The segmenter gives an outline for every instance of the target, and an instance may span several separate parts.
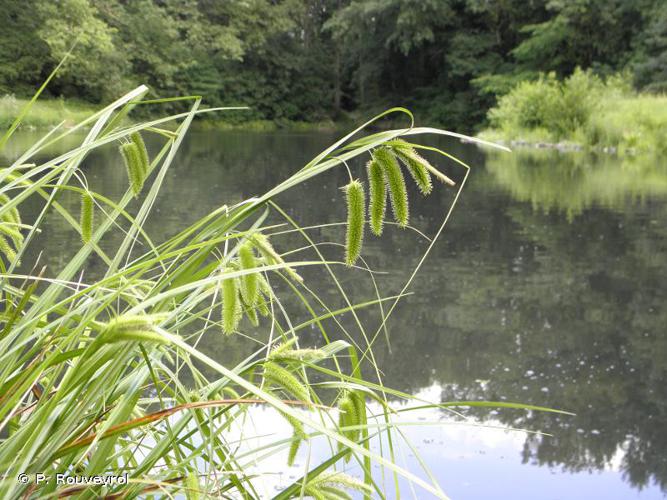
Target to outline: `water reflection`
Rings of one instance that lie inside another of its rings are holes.
[[[602,206],[623,211],[631,204],[643,204],[652,198],[667,196],[667,164],[662,160],[649,156],[629,157],[622,159],[604,154],[597,155],[581,152],[574,152],[566,155],[553,150],[520,150],[511,155],[490,153],[486,163],[487,169],[493,176],[494,182],[508,190],[514,200],[530,202],[533,206],[547,212],[554,210],[565,213],[570,220],[592,206]]]
[[[566,472],[612,469],[638,489],[654,482],[667,491],[667,336],[667,284],[663,278],[667,263],[667,169],[645,159],[625,164],[612,157],[595,158],[579,154],[522,151],[485,158],[480,152],[457,143],[443,144],[476,167],[452,223],[414,284],[419,293],[400,304],[390,322],[390,346],[380,340],[374,350],[386,384],[413,394],[426,387],[439,387],[441,400],[479,399],[518,401],[572,410],[577,417],[562,417],[530,412],[470,410],[478,419],[547,432],[554,436],[522,436],[521,457],[526,473],[539,475],[529,464],[556,467]],[[223,203],[232,203],[264,191],[292,173],[334,139],[327,134],[286,134],[196,133],[185,143],[151,217],[149,231],[157,241]],[[368,239],[364,254],[372,267],[393,272],[377,279],[384,295],[398,291],[427,243],[408,231],[389,228],[382,239]],[[292,191],[278,201],[303,224],[338,222],[345,216],[338,188],[346,182],[346,173],[335,171]],[[125,176],[114,151],[96,153],[84,166],[93,187],[109,195],[125,188]],[[450,192],[442,188],[425,200],[413,191],[415,225],[429,235],[436,230],[452,197]],[[78,237],[54,218],[41,237],[44,243],[62,249],[50,256],[53,272],[67,260],[66,248],[78,246]],[[206,350],[225,364],[249,355],[255,345],[238,337],[204,340]],[[341,281],[359,301],[373,296],[372,284],[355,273],[340,272]],[[311,236],[319,240],[343,241],[340,227],[313,230]],[[316,290],[333,308],[341,303],[337,291],[322,285]],[[283,248],[301,245],[298,235],[287,235],[280,240]],[[303,333],[305,344],[321,343],[317,330]],[[321,283],[317,268],[303,271],[312,283]],[[365,318],[372,333],[379,318],[369,313]],[[331,256],[340,258],[339,247],[323,247]],[[560,479],[577,485],[575,476],[565,475]],[[449,174],[460,178],[460,172],[445,164]],[[62,200],[75,208],[77,199]],[[89,273],[102,272],[92,263]]]

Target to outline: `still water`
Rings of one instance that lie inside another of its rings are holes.
[[[430,401],[479,400],[522,402],[572,411],[576,417],[514,410],[463,409],[477,426],[441,411],[427,410],[411,415],[404,432],[414,446],[401,446],[398,462],[423,477],[417,457],[421,458],[444,490],[453,499],[508,498],[518,499],[663,498],[667,489],[667,217],[667,166],[651,159],[622,160],[608,156],[521,150],[510,153],[492,153],[456,142],[434,142],[473,165],[469,181],[449,225],[413,284],[414,295],[401,302],[389,322],[386,342],[384,332],[373,346],[384,384]],[[224,203],[231,204],[264,192],[302,166],[337,137],[327,133],[281,133],[193,132],[181,149],[147,228],[157,242]],[[367,237],[363,255],[373,269],[390,272],[377,277],[383,296],[398,292],[428,244],[415,232],[388,227],[381,239]],[[345,218],[340,189],[348,177],[342,168],[300,186],[276,201],[302,225],[340,222]],[[411,223],[429,236],[439,228],[454,193],[440,184],[428,199],[411,190]],[[89,159],[84,169],[92,188],[113,196],[126,188],[126,180],[114,151],[102,151]],[[221,362],[231,364],[254,351],[256,344],[239,338],[205,338],[203,349]],[[365,273],[340,270],[340,281],[356,300],[373,299],[373,286]],[[78,245],[78,237],[54,221],[39,238],[46,247],[67,249]],[[267,494],[300,476],[299,469],[285,470],[283,460],[272,465]],[[321,297],[335,308],[339,294],[314,270],[305,270]],[[261,427],[290,432],[269,410],[256,409],[253,419]],[[343,242],[341,227],[313,229],[309,235],[318,241]],[[65,263],[67,251],[50,254],[49,266],[56,270]],[[440,161],[438,165],[458,181],[463,174],[453,164]],[[316,330],[302,334],[303,344],[322,344]],[[283,239],[282,249],[304,245],[297,235]],[[332,258],[341,259],[341,248],[331,245],[322,247]],[[428,498],[423,492],[404,486],[405,497]],[[506,430],[510,427],[544,432],[549,436]],[[375,329],[378,318],[369,313],[364,319]],[[314,448],[311,461],[327,451]]]

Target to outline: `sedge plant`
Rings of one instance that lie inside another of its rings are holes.
[[[301,476],[275,497],[348,498],[352,495],[397,497],[399,476],[437,498],[447,498],[436,479],[430,480],[395,463],[393,446],[381,453],[371,450],[370,442],[379,437],[398,440],[391,401],[413,397],[383,386],[371,347],[443,230],[454,205],[399,295],[352,303],[336,275],[347,266],[360,266],[365,225],[378,237],[383,231],[388,197],[396,225],[408,228],[409,214],[405,172],[425,195],[436,189],[432,176],[450,186],[455,183],[418,153],[419,148],[450,158],[447,153],[416,144],[411,139],[420,134],[457,135],[438,129],[413,127],[368,133],[368,125],[391,113],[413,118],[407,110],[395,107],[352,131],[263,195],[232,205],[221,205],[164,241],[153,241],[145,224],[178,150],[195,116],[227,109],[202,109],[200,96],[179,98],[189,110],[136,123],[126,119],[136,106],[155,107],[175,99],[149,100],[142,85],[67,130],[57,126],[0,171],[0,494],[1,498],[76,496],[81,498],[159,496],[260,498],[251,465],[283,452],[290,464],[311,439],[328,440],[332,455],[325,462],[306,465]],[[277,195],[332,168],[345,168],[356,159],[367,160],[365,182],[353,176],[345,188],[348,210],[346,252],[337,260],[326,260],[306,231],[274,202]],[[25,262],[26,251],[51,217],[61,217],[80,237],[81,244],[61,269],[44,269],[39,262]],[[292,437],[275,439],[269,446],[241,449],[233,436],[253,405],[270,406],[291,425]],[[127,171],[127,190],[116,200],[90,189],[81,167],[94,150],[104,147],[118,148],[118,167]],[[226,367],[197,348],[202,336],[214,336],[221,344],[257,325],[269,334],[252,355]],[[334,310],[310,290],[298,270],[311,266],[323,266],[347,305]],[[63,485],[52,481],[16,481],[20,473],[34,478],[37,473],[92,476],[113,474],[129,476],[125,484]],[[317,258],[295,260],[267,219],[269,213],[282,217]],[[325,321],[345,314],[353,316],[365,343],[339,340]],[[381,323],[371,330],[357,316],[358,309],[382,306]],[[322,333],[319,347],[307,349],[300,346],[300,332],[313,325]],[[43,160],[43,151],[84,132],[78,146]],[[312,317],[298,324],[286,306],[285,294],[291,294]],[[71,213],[61,201],[64,193],[81,197],[80,213]],[[86,270],[92,258],[105,263],[101,277],[89,280]],[[395,478],[387,489],[371,474],[375,464]],[[28,199],[40,208],[29,220],[20,216]],[[351,460],[360,466],[361,477],[353,477],[342,470]],[[457,199],[469,170],[460,162],[451,162],[464,174],[455,189]],[[444,408],[470,406],[471,402],[428,403]],[[160,141],[160,147],[146,149],[145,136]],[[118,232],[123,236],[111,246],[104,236]],[[334,398],[323,399],[320,387],[335,392]],[[376,383],[363,378],[369,370],[378,375]],[[382,411],[372,414],[368,402],[374,401]],[[18,125],[14,124],[0,143],[5,144]],[[515,407],[512,403],[474,403]]]

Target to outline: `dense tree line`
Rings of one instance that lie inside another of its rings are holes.
[[[661,0],[163,0],[0,0],[0,92],[27,95],[37,87],[77,39],[72,58],[49,90],[51,94],[97,102],[114,97],[134,83],[148,83],[156,95],[203,94],[209,104],[250,104],[253,108],[246,118],[278,120],[332,120],[354,111],[370,111],[392,105],[409,105],[421,118],[468,131],[483,121],[488,108],[517,81],[551,71],[566,77],[578,66],[604,74],[627,70],[639,88],[657,91],[667,90],[667,4]]]

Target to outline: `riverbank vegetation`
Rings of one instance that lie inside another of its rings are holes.
[[[46,129],[57,125],[62,121],[65,128],[71,127],[91,116],[96,110],[95,105],[83,101],[47,98],[36,102],[21,123],[21,128],[32,129]],[[351,125],[350,119],[334,122],[330,120],[318,121],[268,120],[216,119],[204,117],[194,124],[197,128],[206,129],[256,131],[266,132],[281,129],[293,131],[311,131],[320,130],[335,131]],[[21,98],[8,94],[0,97],[0,129],[8,129],[21,109],[28,103],[28,99]],[[239,115],[245,111],[238,111]]]
[[[623,153],[667,153],[667,96],[660,95],[640,94],[633,90],[628,76],[617,75],[602,79],[591,72],[578,69],[569,77],[560,82],[553,73],[542,75],[536,80],[522,82],[500,99],[496,107],[492,108],[489,113],[490,129],[483,132],[480,136],[490,139],[542,145],[562,142]]]
[[[65,127],[70,127],[87,118],[96,111],[91,104],[72,100],[56,99],[50,99],[36,102],[22,121],[22,126],[26,128],[43,128],[55,126],[63,120]],[[8,129],[20,111],[29,103],[27,99],[18,98],[12,95],[0,96],[0,128],[4,130]]]
[[[572,74],[577,66],[603,77],[627,71],[635,90],[657,93],[667,89],[667,4],[660,0],[574,0],[511,0],[500,2],[473,0],[422,1],[390,0],[255,0],[244,2],[190,2],[143,0],[128,2],[113,0],[27,0],[23,2],[0,0],[0,95],[29,96],[77,39],[78,43],[69,60],[47,91],[50,96],[96,103],[109,101],[123,90],[140,83],[148,83],[156,96],[202,95],[210,105],[246,105],[252,109],[225,117],[225,123],[268,121],[273,123],[351,121],[397,104],[411,108],[419,119],[465,133],[484,129],[488,110],[519,82],[553,72],[560,81]],[[171,111],[183,111],[182,102],[174,101],[160,106]],[[145,106],[138,114],[153,109]]]

